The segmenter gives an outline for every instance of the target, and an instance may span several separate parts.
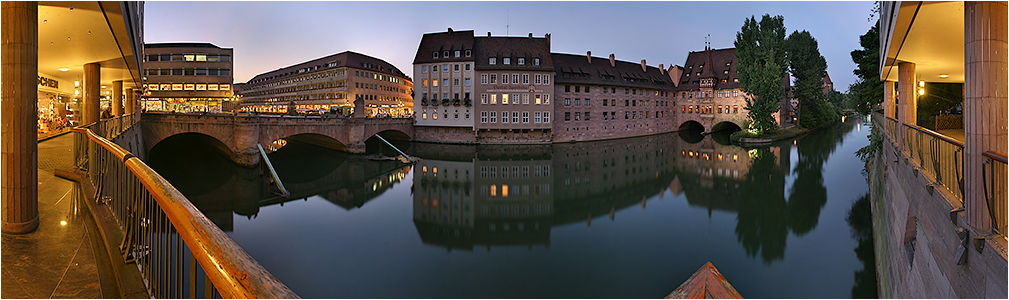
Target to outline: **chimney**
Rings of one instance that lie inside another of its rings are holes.
[[[587,51],[587,59],[589,64],[591,64],[591,51]]]
[[[547,33],[546,32],[545,37],[547,41],[548,47],[550,43],[551,34]]]
[[[615,67],[615,56],[612,52],[609,56],[609,60],[611,67]]]
[[[528,36],[530,39],[533,38],[533,34],[531,33],[529,33]]]
[[[453,31],[453,30],[450,26],[447,30],[448,33],[452,33]]]
[[[487,37],[490,38],[491,36],[491,32],[487,32]]]
[[[641,61],[641,67],[643,72],[646,72],[647,70],[646,65],[646,61],[647,60],[643,59]]]
[[[659,66],[660,74],[664,75],[665,73],[664,64],[660,64]]]

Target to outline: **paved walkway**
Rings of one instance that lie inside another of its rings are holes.
[[[103,298],[111,296],[111,291],[103,291],[100,282],[92,239],[97,233],[86,224],[91,217],[80,195],[73,182],[52,175],[55,169],[72,169],[73,149],[73,134],[65,134],[39,143],[38,150],[39,213],[40,217],[39,227],[32,233],[19,235],[3,233],[0,249],[2,255],[1,298]]]

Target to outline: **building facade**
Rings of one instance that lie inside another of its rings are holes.
[[[146,90],[151,94],[144,100],[143,108],[149,111],[203,112],[222,112],[226,102],[231,101],[234,95],[232,91],[233,75],[233,49],[219,47],[209,43],[145,43],[143,73],[146,78]]]
[[[746,95],[740,88],[739,78],[736,69],[736,48],[716,49],[709,49],[702,51],[690,52],[683,68],[683,73],[680,77],[675,100],[679,116],[676,121],[681,127],[692,121],[704,127],[704,131],[711,131],[724,125],[728,122],[742,129],[746,129],[747,110],[744,108]],[[780,119],[776,113],[776,119]]]
[[[475,92],[479,99],[475,105],[476,119],[474,125],[477,141],[481,143],[503,144],[512,143],[528,144],[533,143],[551,143],[551,139],[554,108],[551,95],[554,94],[553,73],[554,66],[550,52],[550,35],[536,39],[530,33],[528,37],[492,37],[489,32],[486,37],[475,37],[476,59],[475,65],[477,81]]]
[[[556,117],[553,126],[553,142],[565,142],[610,139],[654,134],[676,130],[678,123],[674,122],[673,106],[678,76],[683,70],[675,65],[669,68],[648,66],[643,59],[640,64],[616,60],[612,53],[608,59],[593,57],[590,51],[585,55],[553,53],[556,101],[554,105]]]
[[[470,143],[476,142],[473,130],[475,111],[473,101],[475,84],[474,37],[472,31],[453,31],[450,27],[447,32],[429,33],[423,36],[413,63],[414,73],[417,84],[414,96],[416,139],[420,141]]]
[[[360,117],[401,117],[410,116],[413,112],[413,81],[393,65],[380,59],[354,52],[347,51],[257,75],[243,85],[241,93],[241,110],[246,111],[271,112],[287,112],[289,106],[301,113],[307,113],[334,110],[345,116],[354,113],[355,101],[360,99],[363,110]]]

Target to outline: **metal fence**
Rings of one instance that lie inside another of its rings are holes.
[[[1007,160],[1006,155],[987,151],[982,154],[985,160],[982,166],[982,177],[984,188],[984,194],[987,204],[991,220],[991,226],[993,233],[1005,236],[1007,228],[1006,218],[1007,216]]]
[[[98,202],[108,206],[125,235],[120,250],[127,262],[135,262],[140,270],[151,296],[155,298],[213,298],[219,296],[225,298],[299,298],[296,294],[275,278],[203,214],[173,186],[138,158],[105,137],[114,137],[137,122],[132,117],[111,119],[74,129],[76,137],[75,153],[78,167],[89,170],[89,177],[95,183]]]
[[[939,184],[947,189],[960,203],[962,208],[964,189],[964,145],[957,141],[930,130],[909,124],[902,124],[904,152],[920,166],[920,172],[931,175]]]

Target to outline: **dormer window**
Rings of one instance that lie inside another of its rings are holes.
[[[465,56],[467,57],[471,57],[471,50],[465,50]]]
[[[454,51],[454,57],[460,57],[461,54],[459,50],[455,50],[457,51]]]
[[[507,58],[503,58],[503,64],[508,65],[510,64],[510,58],[506,57]]]
[[[534,58],[533,61],[533,65],[537,65],[536,66],[540,65],[540,59],[538,58]]]
[[[449,58],[449,51],[444,51],[443,53],[443,57],[445,58]]]
[[[439,58],[439,54],[436,50],[434,53],[433,51],[433,58]]]
[[[496,58],[492,57],[490,58],[489,59],[489,65],[495,65],[496,63]]]
[[[728,74],[728,72],[730,71],[727,70],[723,71],[723,74]]]
[[[525,62],[524,58],[517,58],[517,61],[518,65],[524,65],[525,63]]]
[[[739,83],[739,79],[737,78],[735,78],[734,81],[734,83]]]

